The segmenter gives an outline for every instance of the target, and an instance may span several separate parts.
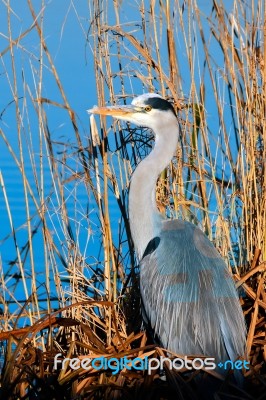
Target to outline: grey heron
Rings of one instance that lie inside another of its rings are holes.
[[[212,243],[202,231],[192,223],[178,219],[173,220],[165,218],[158,210],[156,205],[155,192],[158,176],[169,164],[177,148],[179,133],[179,128],[176,114],[172,104],[157,94],[149,93],[134,98],[131,105],[125,106],[95,107],[88,111],[94,114],[109,115],[115,118],[133,123],[150,129],[155,138],[154,148],[147,157],[138,164],[131,178],[129,197],[129,222],[134,245],[140,264],[140,286],[142,300],[146,316],[155,334],[159,339],[163,347],[175,353],[187,355],[194,354],[214,357],[217,362],[227,360],[235,361],[238,357],[244,355],[246,330],[244,318],[235,286],[226,264]]]

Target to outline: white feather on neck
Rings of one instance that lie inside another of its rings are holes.
[[[163,218],[162,214],[157,210],[155,194],[157,179],[160,174],[169,164],[176,150],[178,139],[178,128],[177,121],[172,118],[164,124],[160,124],[158,129],[154,129],[155,139],[155,145],[152,151],[137,167],[131,179],[129,198],[129,220],[132,237],[137,254],[139,259],[141,259],[149,241],[158,235],[160,231],[160,222]]]

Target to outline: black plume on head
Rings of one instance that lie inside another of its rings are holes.
[[[145,102],[146,105],[150,105],[152,108],[157,109],[164,111],[170,110],[174,113],[175,117],[176,115],[175,111],[171,103],[164,99],[159,97],[150,97],[146,99]]]

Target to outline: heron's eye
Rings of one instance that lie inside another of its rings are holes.
[[[152,107],[150,106],[145,106],[145,108],[144,108],[146,112],[150,112],[152,109]]]

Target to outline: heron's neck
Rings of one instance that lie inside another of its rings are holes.
[[[155,145],[153,150],[137,167],[132,177],[131,181],[129,197],[129,215],[130,227],[135,249],[140,260],[144,252],[149,241],[159,234],[160,228],[160,221],[164,217],[157,211],[155,193],[157,180],[160,173],[167,167],[171,160],[177,147],[178,135],[178,126],[176,122],[170,127],[160,129],[160,134],[155,136]]]

